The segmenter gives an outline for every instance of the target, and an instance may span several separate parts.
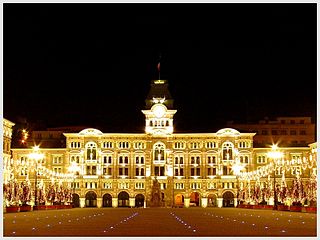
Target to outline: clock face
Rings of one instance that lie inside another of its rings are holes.
[[[163,117],[166,111],[164,106],[160,105],[156,106],[155,106],[153,110],[154,115],[158,118],[159,118]]]

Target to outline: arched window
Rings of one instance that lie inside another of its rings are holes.
[[[87,156],[86,156],[87,158],[85,159],[90,160],[96,160],[97,158],[96,151],[97,153],[97,148],[96,143],[92,142],[90,142],[86,144],[86,152]]]
[[[154,160],[157,161],[161,161],[165,160],[165,145],[162,143],[156,143],[154,146]]]
[[[224,142],[222,146],[223,150],[223,160],[232,160],[233,158],[233,144],[230,142],[225,142],[225,144]]]

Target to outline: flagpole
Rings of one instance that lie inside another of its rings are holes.
[[[161,79],[160,76],[160,68],[161,56],[161,52],[159,55],[159,59],[157,67],[158,69],[159,81]]]

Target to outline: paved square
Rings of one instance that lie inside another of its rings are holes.
[[[224,236],[316,236],[316,214],[290,212],[266,210],[258,210],[227,208],[191,208],[187,209],[165,208],[134,208],[130,209],[120,208],[115,209],[111,208],[77,208],[75,209],[38,211],[15,213],[8,213],[4,214],[4,236],[56,236],[60,237],[65,236],[139,236],[209,236],[213,237]]]

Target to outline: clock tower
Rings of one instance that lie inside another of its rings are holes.
[[[147,134],[160,135],[168,135],[173,133],[173,117],[177,110],[170,109],[173,107],[173,100],[170,93],[168,89],[168,85],[166,80],[154,80],[151,84],[151,88],[149,92],[148,96],[146,100],[146,106],[149,110],[141,110],[146,117],[146,125],[145,130]]]

